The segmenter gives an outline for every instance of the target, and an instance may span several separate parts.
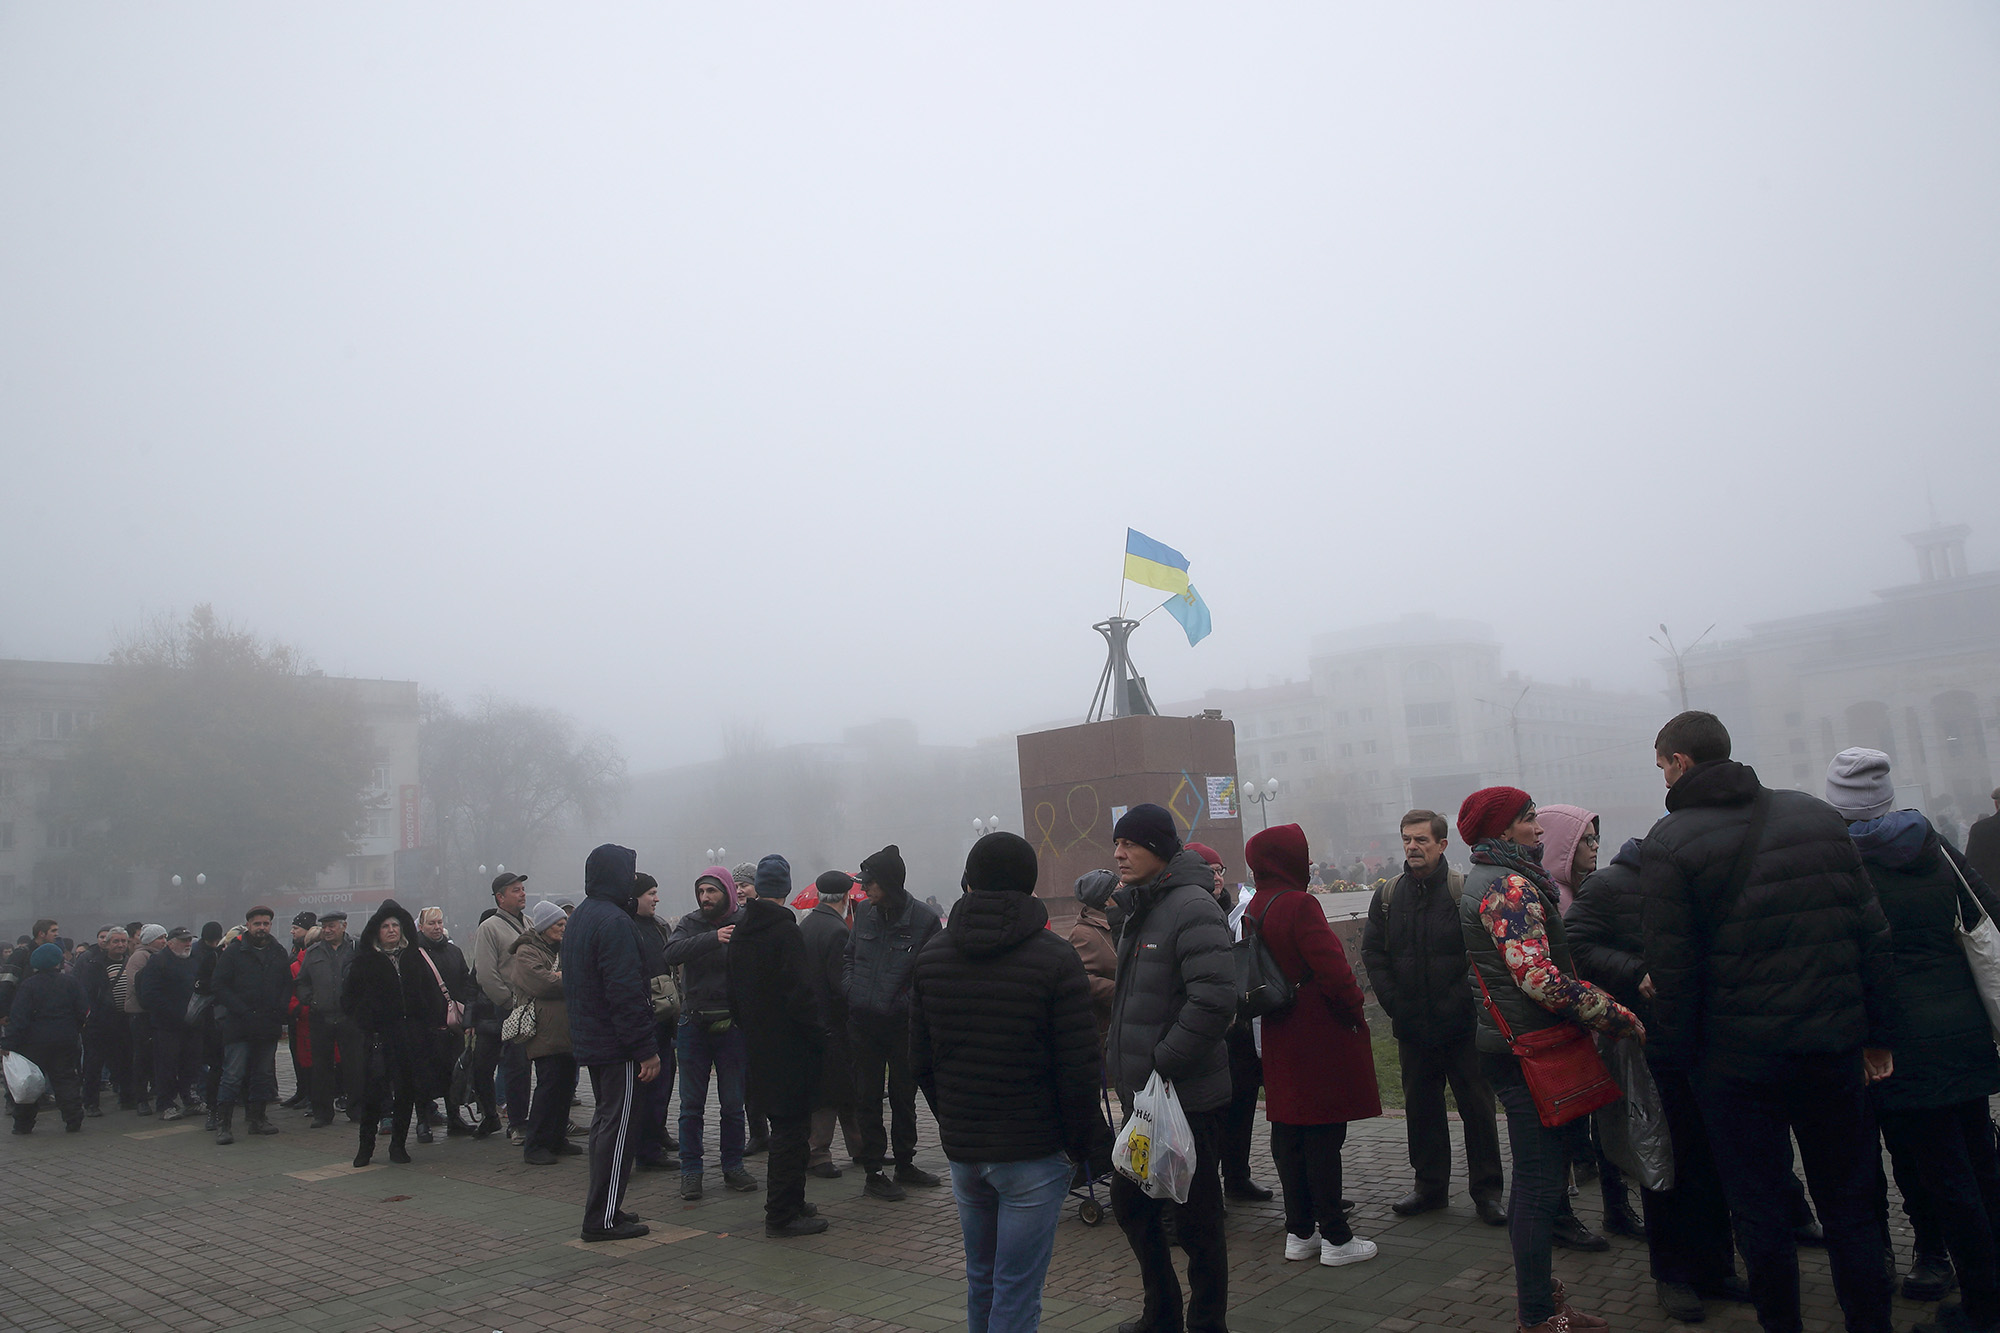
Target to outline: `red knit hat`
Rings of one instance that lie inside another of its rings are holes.
[[[1461,837],[1467,846],[1502,833],[1534,802],[1529,794],[1514,787],[1499,786],[1481,789],[1468,796],[1461,806],[1457,820],[1457,827]]]
[[[1225,864],[1218,853],[1204,844],[1196,842],[1190,842],[1185,845],[1186,849],[1198,855],[1211,867],[1220,867]]]
[[[1252,838],[1246,846],[1246,859],[1260,892],[1284,889],[1308,889],[1310,874],[1310,860],[1306,836],[1298,824],[1287,824],[1266,829]]]

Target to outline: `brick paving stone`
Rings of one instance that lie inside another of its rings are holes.
[[[761,1329],[920,1333],[963,1327],[962,1258],[950,1189],[918,1190],[895,1205],[863,1197],[861,1171],[808,1186],[831,1229],[820,1237],[778,1243],[762,1237],[762,1195],[726,1192],[711,1162],[708,1199],[686,1204],[671,1173],[636,1176],[628,1205],[657,1226],[644,1241],[589,1246],[578,1239],[585,1172],[581,1157],[535,1169],[501,1138],[411,1145],[416,1164],[352,1170],[353,1125],[311,1130],[302,1114],[274,1110],[281,1134],[217,1148],[208,1135],[110,1110],[79,1133],[0,1138],[11,1206],[0,1222],[0,1330],[172,1333],[211,1328],[239,1333],[511,1333],[666,1326],[716,1333]],[[1505,1230],[1479,1224],[1461,1191],[1447,1210],[1403,1220],[1388,1209],[1409,1187],[1402,1120],[1390,1117],[1353,1126],[1344,1160],[1356,1231],[1381,1246],[1377,1261],[1334,1270],[1282,1260],[1282,1209],[1277,1203],[1230,1206],[1231,1325],[1242,1333],[1512,1329],[1512,1271]],[[1044,1326],[1058,1333],[1105,1333],[1138,1311],[1140,1292],[1128,1249],[1114,1222],[1085,1227],[1068,1204],[1044,1297]],[[1581,1306],[1612,1317],[1620,1333],[1665,1333],[1674,1328],[1655,1307],[1643,1245],[1618,1239],[1605,1255],[1557,1254],[1556,1268]],[[1807,1333],[1826,1333],[1839,1325],[1823,1251],[1801,1253]],[[1718,1333],[1758,1333],[1750,1307],[1712,1306],[1706,1327]],[[931,1120],[920,1105],[920,1164],[944,1172]],[[1262,1125],[1255,1152],[1256,1175],[1274,1184]],[[1897,1327],[1922,1320],[1925,1309],[1899,1301]],[[1587,1224],[1598,1216],[1594,1186],[1576,1201]],[[1893,1217],[1901,1256],[1910,1254],[1901,1212]]]

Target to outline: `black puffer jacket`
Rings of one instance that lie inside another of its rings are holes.
[[[820,1055],[825,1033],[807,976],[808,964],[804,942],[792,911],[779,899],[758,897],[744,903],[743,920],[727,946],[731,1019],[744,1030],[747,1048],[747,1092],[773,1114],[805,1115],[817,1107],[820,1079]]]
[[[1087,975],[1075,950],[1047,928],[1046,906],[1031,894],[1008,891],[966,892],[946,925],[917,960],[911,1000],[912,1071],[937,1117],[941,1141],[950,1160],[966,1162],[1027,1161],[1065,1152],[1081,1162],[1110,1134],[1099,1107],[1100,1061]]]
[[[1585,878],[1563,920],[1578,976],[1606,991],[1636,1014],[1651,1031],[1655,1019],[1651,1003],[1642,997],[1639,987],[1648,970],[1643,955],[1643,900],[1641,882],[1641,840],[1629,838],[1609,864]]]
[[[1753,770],[1728,759],[1697,765],[1667,793],[1668,814],[1652,828],[1643,844],[1644,955],[1654,981],[1657,1027],[1649,1032],[1649,1059],[1682,1068],[1702,1063],[1712,1070],[1755,1079],[1769,1074],[1773,1057],[1837,1053],[1891,1045],[1896,1028],[1892,990],[1893,957],[1888,927],[1844,822],[1828,804],[1801,792],[1772,789],[1767,823],[1745,887],[1727,908],[1719,903],[1761,787]]]
[[[1475,1006],[1467,983],[1466,954],[1458,917],[1464,878],[1441,858],[1427,879],[1415,880],[1406,869],[1396,881],[1373,894],[1363,932],[1362,957],[1369,984],[1391,1021],[1397,1041],[1425,1047],[1445,1047],[1471,1038],[1475,1028]]]
[[[941,926],[937,911],[899,889],[891,889],[881,904],[863,903],[857,909],[846,947],[843,989],[851,1018],[856,1021],[899,1023],[907,1019],[910,984],[916,958]]]
[[[252,937],[245,935],[220,952],[212,984],[220,1016],[217,1026],[217,1038],[225,1044],[243,1041],[277,1041],[287,1020],[293,985],[288,947],[267,935],[261,948],[252,944]]]
[[[1890,928],[1894,954],[1894,992],[1902,1025],[1894,1041],[1895,1076],[1872,1087],[1877,1106],[1885,1110],[1943,1107],[2000,1093],[2000,1053],[1996,1053],[1993,1031],[1956,932],[1960,879],[1939,837],[1921,813],[1908,809],[1849,826]],[[1975,871],[1966,877],[1989,915],[2000,915],[2000,906]]]
[[[191,954],[182,958],[170,947],[161,949],[142,973],[138,985],[145,1010],[154,1031],[174,1031],[187,1028],[186,1009],[195,992],[197,962]]]
[[[1231,1089],[1225,1034],[1235,1017],[1237,997],[1232,937],[1223,911],[1213,896],[1214,873],[1200,855],[1182,850],[1154,881],[1120,891],[1129,912],[1119,942],[1118,965],[1108,1043],[1108,1060],[1114,1088],[1126,1106],[1156,1071],[1173,1082],[1184,1112],[1213,1110],[1229,1102]]]

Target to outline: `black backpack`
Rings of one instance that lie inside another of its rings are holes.
[[[1286,976],[1262,938],[1257,919],[1246,912],[1242,919],[1244,938],[1233,945],[1237,984],[1237,1016],[1243,1020],[1280,1015],[1290,1010],[1297,998],[1297,988]],[[1280,892],[1295,892],[1299,890],[1289,889]]]

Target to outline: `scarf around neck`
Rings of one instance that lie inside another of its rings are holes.
[[[1557,898],[1559,890],[1541,864],[1541,847],[1528,848],[1497,837],[1481,840],[1472,850],[1470,859],[1475,863],[1493,865],[1520,875],[1552,898]]]

